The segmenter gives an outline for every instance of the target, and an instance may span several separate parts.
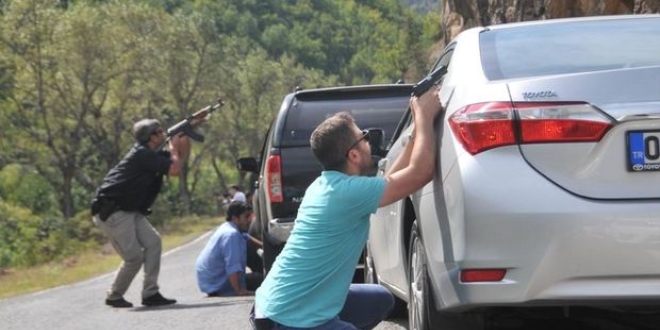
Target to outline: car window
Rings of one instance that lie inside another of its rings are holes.
[[[360,128],[378,127],[385,130],[385,140],[389,139],[394,131],[397,124],[408,104],[407,93],[405,97],[382,97],[365,99],[323,100],[298,100],[295,105],[289,112],[286,119],[280,142],[282,147],[293,147],[308,146],[312,131],[325,119],[340,111],[346,111],[352,114]]]
[[[533,25],[511,29],[497,29],[483,31],[480,36],[481,59],[485,74],[491,80],[509,79],[543,75],[563,74],[648,66],[660,66],[660,17],[635,20],[625,20],[586,21],[557,24]]]

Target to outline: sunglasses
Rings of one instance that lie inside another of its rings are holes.
[[[369,142],[369,131],[367,130],[362,130],[361,132],[362,136],[347,149],[346,153],[346,157],[348,157],[348,153],[354,148],[363,140]]]
[[[162,128],[160,128],[156,130],[151,134],[154,135],[159,135],[165,132],[164,131]]]

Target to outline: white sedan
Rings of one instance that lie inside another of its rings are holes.
[[[372,219],[366,254],[366,280],[383,284],[408,305],[411,330],[484,328],[490,316],[505,309],[544,306],[560,307],[568,314],[573,307],[597,306],[634,309],[644,305],[657,305],[660,300],[660,119],[660,15],[637,15],[551,20],[480,27],[464,31],[445,48],[435,68],[445,65],[449,69],[440,83],[441,100],[447,111],[438,125],[439,153],[435,180],[406,199],[379,209]],[[409,112],[400,124],[386,158],[379,163],[380,176],[403,149],[412,128]]]

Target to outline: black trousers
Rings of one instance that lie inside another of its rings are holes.
[[[257,253],[258,248],[254,243],[247,241],[247,266],[254,272],[264,273],[263,272],[264,269],[262,257]]]

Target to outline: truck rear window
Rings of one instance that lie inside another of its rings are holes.
[[[398,123],[404,112],[408,108],[409,96],[371,98],[366,99],[314,100],[297,100],[294,106],[289,110],[280,141],[282,147],[292,147],[309,146],[309,140],[312,132],[322,121],[338,112],[346,111],[352,114],[357,124],[362,129],[376,127],[385,129],[385,141],[389,141]]]

